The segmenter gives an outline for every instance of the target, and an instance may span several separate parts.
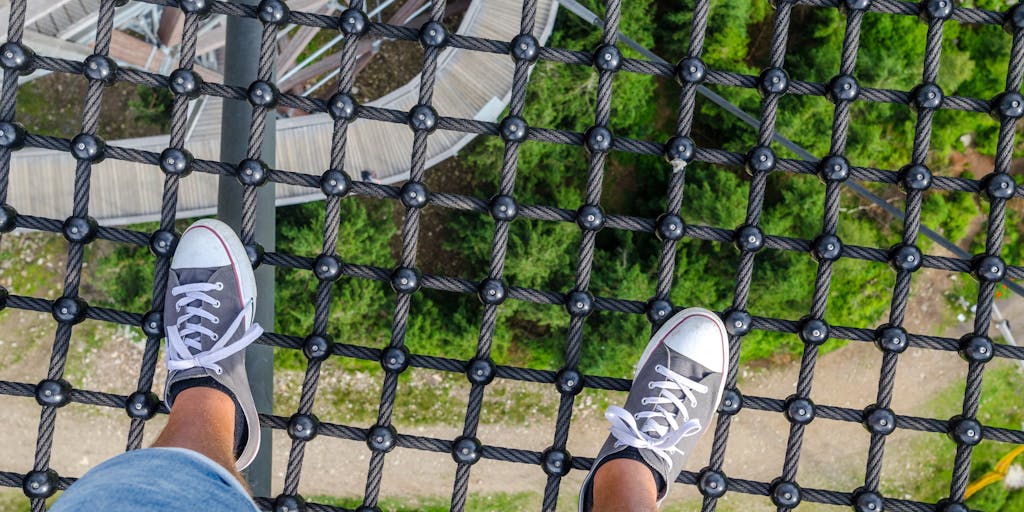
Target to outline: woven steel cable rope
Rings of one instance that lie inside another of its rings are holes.
[[[369,443],[377,426],[391,438],[373,448],[363,506],[373,508],[379,502],[384,453],[395,447],[432,451],[459,461],[452,489],[452,509],[465,508],[471,464],[480,458],[541,465],[548,476],[543,500],[546,511],[555,508],[561,478],[569,469],[588,470],[593,460],[565,453],[574,395],[582,387],[621,391],[629,388],[629,380],[579,374],[577,367],[584,337],[584,313],[570,319],[565,366],[558,372],[496,365],[489,358],[498,304],[483,306],[477,352],[469,362],[409,352],[403,345],[411,295],[418,288],[479,295],[484,283],[459,277],[418,274],[415,268],[421,206],[402,196],[423,183],[424,148],[431,128],[497,136],[503,124],[448,117],[438,112],[430,128],[416,128],[411,155],[411,185],[401,188],[362,182],[346,183],[346,193],[405,203],[400,266],[396,270],[336,260],[342,195],[326,194],[322,257],[333,257],[338,270],[317,283],[312,333],[266,333],[259,343],[304,351],[309,358],[298,407],[291,418],[262,414],[262,425],[287,431],[293,439],[281,496],[257,499],[260,506],[296,507],[305,443],[317,434]],[[0,485],[27,487],[34,483],[65,489],[75,479],[59,476],[48,466],[58,407],[70,402],[126,409],[131,417],[127,449],[140,448],[145,420],[166,409],[151,392],[161,336],[148,326],[153,314],[91,307],[78,300],[84,247],[92,237],[152,248],[157,255],[151,311],[161,311],[170,252],[158,242],[173,243],[179,175],[168,174],[164,186],[159,230],[153,233],[82,224],[90,237],[76,239],[70,222],[18,214],[13,221],[20,228],[63,234],[70,238],[63,301],[5,293],[5,307],[58,315],[61,306],[80,306],[60,317],[45,382],[35,384],[0,381],[0,395],[43,398],[49,390],[62,398],[42,407],[35,462],[27,474],[0,467]],[[561,395],[552,444],[545,452],[482,444],[476,437],[486,382],[472,382],[461,438],[446,440],[398,433],[390,426],[400,373],[407,367],[458,373],[481,368],[489,377],[552,384]],[[580,223],[582,235],[574,281],[568,292],[505,286],[501,281],[506,255],[509,220],[496,219],[487,279],[497,280],[507,298],[570,308],[573,298],[586,298],[592,310],[648,315],[656,325],[658,301],[667,301],[672,287],[676,240],[663,240],[656,291],[648,303],[589,295],[595,230],[580,217],[595,210],[569,210],[542,205],[516,204],[520,217],[537,220]],[[136,393],[126,396],[61,386],[73,323],[85,318],[142,327],[147,337]],[[331,356],[380,361],[386,370],[377,424],[370,428],[318,422],[314,405],[322,358],[309,353],[318,336]],[[382,349],[336,342],[328,336],[332,282],[340,276],[388,282],[410,276],[417,286],[398,293],[390,344]],[[783,399],[739,395],[736,382],[741,335],[735,334],[727,387],[743,406],[718,418],[709,466],[699,473],[684,472],[678,481],[694,485],[712,473],[720,473],[730,491],[773,496],[780,484],[724,477],[724,455],[731,416],[744,409],[784,413],[792,420],[794,401],[808,398],[818,348],[807,340],[795,396]],[[844,9],[847,24],[839,75],[854,75],[861,17],[866,12],[919,16],[922,4],[888,0],[876,0],[853,10],[854,2],[831,0],[778,1],[768,67],[783,69],[789,13],[795,5]],[[961,416],[952,420],[893,415],[896,428],[945,434],[977,418],[984,361],[970,362]],[[551,127],[528,127],[522,140],[506,140],[498,193],[513,200],[518,147],[532,141],[585,146],[594,129],[580,134]],[[438,54],[443,47],[502,54],[513,53],[512,43],[446,33],[442,45],[426,42],[419,104],[430,108]],[[948,17],[929,18],[922,86],[936,81],[943,23],[1003,24],[1005,13],[953,7]],[[872,433],[863,489],[834,490],[798,488],[801,500],[849,506],[862,492],[877,493],[884,452],[884,434]],[[796,320],[750,316],[743,328],[800,334],[810,320],[824,318],[832,262],[819,262],[808,318]],[[662,155],[664,143],[614,136],[605,151],[591,146],[585,206],[599,207],[601,183],[607,151]],[[975,437],[958,440],[949,500],[962,501],[975,439],[1024,444],[1024,431],[978,425]],[[623,57],[619,69],[599,69],[594,128],[609,124],[612,76],[621,71],[673,78],[677,70],[671,65]],[[936,108],[918,108],[912,163],[924,164],[934,110],[945,109],[985,113],[993,107],[989,99],[944,96]],[[769,147],[780,94],[827,95],[829,85],[791,79],[785,92],[765,94],[758,145]],[[1002,250],[1007,199],[991,199],[984,256],[998,256]],[[494,215],[488,199],[433,191],[428,204],[448,209]],[[1024,31],[1013,27],[1005,94],[1018,93],[1024,73]],[[732,313],[745,310],[751,287],[755,251],[741,250]],[[750,155],[698,146],[688,161],[733,167],[749,165]],[[73,219],[87,219],[91,160],[77,159]],[[1001,116],[995,172],[1006,175],[1010,167],[1016,117]],[[602,53],[539,47],[536,59],[568,65],[592,65]],[[660,221],[597,211],[604,228],[656,233]],[[696,0],[687,56],[699,58],[704,49],[709,1]],[[997,281],[981,282],[973,335],[986,338]],[[325,176],[304,170],[265,169],[267,181],[323,188]],[[848,100],[835,102],[830,154],[843,155],[850,120]],[[665,214],[678,215],[683,199],[686,161],[672,161]],[[781,481],[795,483],[803,426],[794,420],[781,470]],[[695,83],[683,83],[675,137],[688,137],[695,114]],[[508,119],[522,117],[530,62],[517,59]],[[95,137],[103,81],[92,79],[83,110],[82,133]],[[921,191],[909,190],[902,243],[913,245],[921,228]],[[186,12],[179,67],[188,70],[194,66],[198,12]],[[708,69],[703,84],[756,89],[762,77]],[[889,322],[899,327],[908,305],[911,270],[898,272]],[[884,352],[876,406],[887,409],[892,397],[897,354]],[[109,48],[113,15],[120,1],[104,0],[99,14],[95,52],[104,56]],[[0,121],[14,121],[18,70],[6,69],[0,94]],[[686,224],[684,237],[731,244],[741,229]],[[318,257],[267,252],[261,264],[317,272]],[[344,41],[337,93],[346,95],[353,86],[354,50],[361,33]],[[769,173],[755,170],[745,223],[757,227]],[[188,98],[175,96],[169,148],[183,150]],[[811,403],[813,418],[864,423],[865,411]],[[268,82],[272,77],[274,22],[264,22],[258,81]],[[329,171],[343,171],[349,119],[336,119]],[[863,88],[855,101],[910,104],[915,92]],[[265,136],[266,106],[254,105],[247,156],[256,159]],[[838,220],[838,185],[826,183],[822,235],[835,234]],[[951,352],[961,349],[961,340],[909,333],[905,345]],[[828,326],[828,338],[876,343],[874,326]],[[765,248],[811,253],[815,241],[760,233]],[[87,64],[40,55],[31,59],[35,68],[71,74],[87,73]],[[893,184],[903,180],[897,171],[851,166],[848,177],[859,181]],[[353,117],[407,125],[411,113],[360,105]],[[366,35],[424,42],[422,31],[370,22]],[[960,272],[975,271],[973,261],[922,254],[920,267]],[[121,68],[114,73],[117,81],[168,88],[168,76]],[[254,249],[255,183],[245,187],[242,239]],[[339,17],[289,11],[283,22],[338,30]],[[311,112],[329,111],[329,101],[279,93],[276,104]],[[108,145],[105,157],[160,165],[161,154]],[[931,189],[980,193],[985,185],[977,180],[935,176]],[[198,93],[236,100],[253,100],[247,88],[203,82]],[[607,1],[601,48],[615,47],[620,1]],[[841,256],[876,262],[890,261],[889,249],[843,245]],[[26,146],[73,152],[72,141],[30,132],[23,138]],[[24,33],[26,0],[13,0],[8,40],[19,44]],[[237,177],[240,165],[195,159],[192,171]],[[210,13],[258,18],[258,7],[209,1]],[[815,162],[778,158],[772,172],[818,174]],[[0,147],[0,203],[6,205],[12,147]],[[884,497],[888,510],[931,511],[935,504]],[[531,34],[537,4],[526,0],[519,34]],[[1024,360],[1024,349],[995,344],[993,356]],[[717,498],[701,483],[705,510],[714,510]],[[1024,279],[1024,267],[1007,266],[1003,278]],[[443,21],[444,2],[433,3],[430,21]],[[307,510],[344,510],[308,502]],[[33,497],[32,510],[43,510],[43,497]],[[388,368],[390,358],[399,356],[404,364]],[[358,0],[348,7],[361,14],[364,5]],[[152,0],[147,3],[177,6],[177,2]],[[314,425],[312,434],[296,427]]]

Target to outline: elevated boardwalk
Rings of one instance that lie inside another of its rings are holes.
[[[433,105],[442,116],[495,121],[509,101],[514,65],[510,56],[447,48],[439,58]],[[93,167],[89,214],[106,226],[158,220],[164,178],[158,167],[108,159]],[[21,213],[63,219],[71,214],[74,162],[70,154],[32,148],[27,148],[13,153],[9,203]],[[413,135],[407,125],[359,119],[349,127],[346,169],[357,180],[361,170],[374,170],[382,183],[396,183],[408,178]],[[277,120],[277,168],[318,175],[328,167],[333,123],[326,113]],[[503,0],[475,0],[464,16],[458,34],[509,41],[518,33],[522,2]],[[206,98],[197,108],[200,117],[185,146],[199,159],[219,160],[222,99]],[[217,176],[195,173],[180,182],[178,217],[189,217],[214,213],[217,201]],[[474,135],[438,130],[429,137],[427,167],[432,166],[455,154],[473,139]],[[369,105],[407,111],[415,105],[420,83],[419,77]],[[551,33],[557,10],[556,0],[539,0],[535,35],[543,44]],[[322,198],[321,192],[295,186],[277,185],[278,205],[302,203]],[[169,144],[167,135],[133,139],[110,141],[107,144],[160,152]]]
[[[96,15],[100,5],[100,0],[34,0],[28,2],[26,8],[26,31],[36,32],[46,36],[57,38],[63,38],[95,26]],[[0,19],[3,23],[0,27],[0,37],[6,40],[10,10],[10,4],[9,0],[2,0],[0,4]]]

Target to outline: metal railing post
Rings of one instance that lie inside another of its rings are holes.
[[[257,77],[262,28],[258,20],[228,16],[227,20],[224,73],[224,83],[231,85],[246,87]],[[223,105],[220,160],[224,162],[237,163],[246,158],[252,107],[246,101],[225,99]],[[257,409],[261,413],[271,414],[273,391],[273,347],[254,344],[246,349],[246,366]],[[259,188],[254,238],[268,251],[275,250],[275,189],[273,183],[269,182]],[[272,430],[264,427],[262,431],[262,444],[256,459],[244,473],[254,496],[270,496]],[[237,230],[241,228],[241,209],[243,186],[232,176],[221,176],[219,180],[217,216]],[[256,269],[257,289],[256,321],[269,331],[274,329],[274,268],[264,265]],[[272,167],[275,161],[276,115],[272,110],[267,112],[265,140],[262,147],[262,160]],[[231,0],[237,3],[256,5],[257,0]]]

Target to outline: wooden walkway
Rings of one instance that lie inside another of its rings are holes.
[[[447,48],[439,59],[433,105],[442,116],[494,121],[501,115],[509,100],[514,65],[510,56]],[[158,219],[164,177],[158,167],[108,159],[93,167],[89,214],[105,225],[119,225]],[[12,154],[9,201],[20,213],[62,219],[71,214],[75,162],[69,154],[27,147]],[[349,128],[346,169],[357,180],[361,170],[374,170],[383,183],[396,183],[408,179],[413,133],[406,125],[360,119]],[[325,113],[277,120],[277,168],[318,175],[328,167],[333,122]],[[457,33],[507,41],[517,35],[522,2],[505,0],[475,0],[465,15]],[[201,106],[200,120],[185,145],[198,159],[219,160],[220,123],[222,99],[207,97]],[[195,172],[180,182],[178,217],[191,217],[215,212],[217,197],[217,176]],[[475,135],[438,130],[429,137],[427,167],[457,154]],[[419,87],[419,77],[370,104],[408,112],[415,104]],[[539,0],[535,35],[543,44],[551,33],[557,9],[556,0]],[[323,198],[319,191],[300,187],[277,185],[277,205],[302,203]],[[168,143],[167,135],[107,142],[111,145],[161,152]]]

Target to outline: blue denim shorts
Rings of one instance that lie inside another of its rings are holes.
[[[102,511],[106,512],[194,510],[225,511],[259,511],[241,483],[225,469],[208,458],[194,451],[178,448],[149,448],[125,453],[106,461],[88,472],[65,491],[56,501],[50,512]]]

